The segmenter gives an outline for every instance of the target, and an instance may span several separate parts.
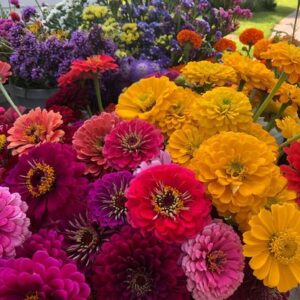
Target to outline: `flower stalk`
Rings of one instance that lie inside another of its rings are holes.
[[[298,134],[288,139],[283,143],[279,146],[279,150],[281,150],[285,147],[291,144],[291,143],[300,139],[300,134]]]
[[[7,92],[5,88],[1,82],[0,83],[0,89],[6,99],[11,106],[17,113],[20,117],[22,115],[18,108],[13,101]]]
[[[101,95],[99,79],[98,77],[94,77],[93,79],[94,87],[97,99],[99,111],[100,113],[103,112],[103,107]]]

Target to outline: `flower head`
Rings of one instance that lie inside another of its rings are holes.
[[[21,156],[18,163],[9,173],[6,179],[6,183],[13,192],[19,192],[22,196],[23,200],[29,205],[28,215],[34,223],[46,222],[59,219],[64,216],[67,216],[77,210],[81,210],[84,204],[83,199],[87,186],[87,180],[83,177],[84,165],[76,161],[76,155],[71,146],[63,144],[51,144],[47,143],[33,149],[26,155]]]
[[[30,149],[39,145],[47,142],[52,143],[59,142],[62,137],[63,137],[64,133],[59,127],[63,124],[63,121],[61,115],[52,111],[48,112],[46,109],[36,108],[23,115],[17,119],[14,123],[12,128],[8,130],[9,135],[7,139],[9,143],[8,148],[12,150],[13,155],[17,155],[25,153]]]
[[[268,50],[269,45],[273,44],[272,43],[271,40],[265,39],[260,39],[259,41],[255,43],[253,53],[254,57],[258,59],[262,59],[261,55]]]
[[[286,117],[284,117],[281,121],[280,119],[276,119],[276,125],[280,130],[283,137],[289,139],[287,138],[291,138],[296,135],[300,133],[300,124],[293,118],[289,116]]]
[[[114,168],[118,170],[131,169],[135,169],[142,161],[146,161],[151,159],[158,155],[162,147],[164,139],[160,131],[148,122],[138,119],[128,121],[124,121],[118,124],[105,138],[103,149],[103,155],[107,162]]]
[[[88,285],[85,281],[84,275],[78,271],[76,265],[72,263],[64,264],[60,261],[54,258],[49,256],[47,252],[43,251],[38,251],[33,255],[32,259],[26,258],[20,258],[12,260],[4,260],[0,261],[0,298],[5,299],[27,299],[25,300],[39,299],[86,300],[90,293],[90,289]]]
[[[19,22],[21,19],[18,13],[14,11],[11,11],[9,15],[14,22]]]
[[[0,82],[3,84],[7,81],[9,76],[13,73],[11,73],[11,68],[10,64],[9,64],[5,62],[0,61]]]
[[[110,169],[107,160],[103,156],[103,148],[105,136],[120,122],[119,118],[113,113],[107,113],[103,112],[100,116],[95,116],[85,121],[83,125],[78,129],[74,135],[73,140],[73,145],[77,153],[78,160],[79,159],[86,163],[86,172],[96,176]]]
[[[216,221],[204,227],[202,231],[194,238],[187,241],[182,245],[183,256],[182,261],[182,266],[187,278],[187,289],[192,292],[193,299],[200,300],[218,300],[227,299],[238,287],[242,282],[244,275],[243,271],[244,267],[244,258],[242,252],[242,246],[240,238],[234,231],[231,226],[225,224],[221,221]]]
[[[95,220],[103,226],[113,227],[119,225],[123,225],[126,221],[127,210],[125,206],[127,199],[125,195],[126,190],[133,176],[130,172],[126,171],[117,172],[104,175],[103,177],[94,182],[89,194],[89,198],[88,202],[89,212],[90,218]]]
[[[19,0],[9,0],[11,4],[15,6],[17,8],[19,8],[20,7]]]
[[[220,38],[214,45],[214,47],[217,51],[222,52],[226,50],[229,51],[236,51],[236,43],[233,41],[229,39],[225,38]]]
[[[202,42],[202,37],[196,32],[188,29],[184,29],[180,31],[179,31],[177,35],[177,40],[180,45],[183,46],[187,43],[190,43],[191,45],[194,49],[198,49],[201,46]]]
[[[225,65],[217,63],[213,63],[208,61],[201,61],[197,62],[189,62],[182,70],[182,74],[188,84],[201,86],[206,85],[210,85],[223,86],[229,82],[236,82],[237,79],[235,71],[232,67]]]
[[[204,187],[200,182],[196,180],[194,173],[180,166],[173,164],[168,165],[162,165],[153,167],[146,170],[137,175],[131,182],[126,194],[128,200],[126,204],[128,211],[128,222],[135,228],[140,228],[143,233],[152,232],[160,239],[167,242],[181,242],[187,238],[193,237],[200,230],[210,221],[210,212],[211,206],[209,201],[204,194]]]
[[[138,82],[133,84],[125,90],[125,92],[120,95],[118,104],[116,107],[116,113],[122,118],[128,120],[138,118],[146,120],[151,121],[155,118],[165,98],[169,96],[177,87],[175,83],[171,81],[165,76],[159,78],[153,77],[143,79]]]
[[[263,281],[265,285],[272,288],[275,287],[281,292],[285,292],[297,286],[300,282],[299,278],[300,274],[299,268],[300,254],[300,211],[296,206],[287,204],[285,205],[272,205],[270,210],[262,209],[258,215],[252,217],[249,223],[251,228],[250,230],[244,233],[243,238],[245,244],[244,249],[244,255],[251,258],[249,265],[254,271],[254,276]]]
[[[20,194],[16,193],[10,193],[8,187],[0,187],[0,214],[1,218],[0,227],[0,258],[12,258],[15,254],[15,248],[21,245],[30,234],[29,230],[30,220],[26,216],[26,212],[28,208],[26,202],[22,201]]]
[[[94,274],[92,278],[92,284],[96,293],[97,299],[122,299],[126,300],[133,299],[163,299],[188,300],[189,296],[185,286],[183,273],[178,263],[180,253],[179,249],[171,245],[165,244],[156,239],[154,235],[148,234],[142,236],[140,232],[131,228],[130,226],[124,226],[119,233],[112,236],[110,240],[102,245],[101,252],[97,255],[94,267]]]
[[[256,28],[249,28],[247,29],[246,29],[240,34],[239,39],[241,43],[251,46],[255,44],[260,40],[264,38],[264,32]]]

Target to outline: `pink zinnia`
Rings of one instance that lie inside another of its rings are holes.
[[[7,62],[0,61],[0,82],[3,84],[7,81],[8,77],[12,74],[11,72],[11,68],[10,64],[6,63]]]
[[[63,124],[62,117],[60,113],[56,113],[52,111],[48,111],[45,109],[41,110],[38,106],[38,108],[32,110],[27,114],[21,116],[15,121],[13,127],[7,132],[9,133],[8,142],[10,142],[8,146],[9,149],[13,149],[12,154],[17,155],[25,153],[30,149],[39,145],[46,142],[51,143],[59,142],[64,135],[64,131],[58,128]]]
[[[120,120],[114,113],[107,113],[103,112],[100,116],[94,116],[90,119],[84,122],[84,124],[78,129],[74,135],[73,140],[73,145],[77,153],[78,159],[84,161],[87,167],[86,172],[91,174],[97,176],[105,171],[109,169],[109,167],[106,160],[103,156],[102,151],[105,136],[109,133]]]
[[[30,234],[29,230],[30,220],[26,216],[26,212],[28,208],[27,204],[21,200],[20,194],[16,193],[10,193],[8,187],[0,187],[0,258],[9,258],[15,256],[15,248],[21,245]]]
[[[230,297],[243,281],[244,258],[242,252],[242,246],[240,238],[234,231],[231,226],[227,225],[220,221],[217,221],[206,226],[196,237],[185,242],[182,246],[184,254],[182,261],[182,266],[187,278],[187,288],[192,294],[194,300],[222,300]]]
[[[150,160],[158,155],[163,146],[164,138],[160,131],[151,124],[143,120],[136,119],[129,121],[124,121],[120,123],[106,136],[103,148],[103,154],[104,156],[112,167],[118,170],[134,169],[138,167],[141,162]]]

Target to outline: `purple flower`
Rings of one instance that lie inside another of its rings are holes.
[[[104,175],[102,178],[95,181],[91,190],[89,194],[88,204],[89,212],[91,218],[97,221],[103,226],[115,227],[116,226],[125,224],[126,222],[127,208],[126,210],[125,204],[127,200],[125,196],[125,192],[130,182],[133,177],[131,173],[127,171],[122,171]]]
[[[5,38],[7,39],[9,36],[10,30],[15,24],[12,20],[8,19],[0,19],[0,37]]]
[[[20,8],[19,0],[10,0],[10,3],[16,7],[16,8]]]
[[[37,12],[35,8],[31,6],[29,6],[25,7],[22,11],[22,18],[24,22],[29,22],[29,20],[37,14]]]

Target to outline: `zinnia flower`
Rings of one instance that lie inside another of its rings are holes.
[[[197,62],[189,62],[182,70],[182,75],[184,76],[185,80],[188,84],[201,86],[206,85],[210,85],[223,86],[229,82],[237,82],[236,74],[235,70],[231,67],[223,64],[218,63],[214,63],[207,61],[199,61]]]
[[[272,43],[271,40],[265,39],[261,39],[255,43],[253,51],[253,54],[256,59],[262,59],[261,55],[268,50],[269,45],[273,44]]]
[[[94,182],[89,194],[89,198],[88,202],[89,212],[90,218],[95,220],[105,227],[106,226],[113,227],[119,225],[123,225],[126,221],[127,210],[125,204],[127,200],[125,194],[125,192],[133,176],[130,172],[126,171],[117,172],[104,175],[103,177]]]
[[[90,293],[90,289],[88,285],[85,281],[84,275],[78,271],[76,265],[72,263],[64,264],[60,261],[54,258],[49,256],[47,252],[39,251],[33,255],[32,259],[26,258],[20,258],[12,260],[4,260],[0,261],[0,299],[49,299],[72,300],[87,300]]]
[[[286,41],[282,42],[276,43],[270,45],[267,51],[261,54],[262,58],[271,60],[273,67],[277,67],[280,71],[284,72],[288,75],[288,79],[291,84],[297,83],[300,79],[300,49],[294,45],[290,44]]]
[[[8,146],[9,149],[13,149],[12,151],[13,155],[17,155],[26,153],[30,149],[39,145],[47,142],[52,143],[59,142],[63,136],[64,132],[58,128],[63,124],[63,121],[61,115],[52,111],[49,112],[45,109],[42,110],[38,107],[21,116],[15,121],[12,128],[8,131],[9,135],[7,140],[10,142]]]
[[[236,43],[233,41],[229,39],[225,38],[220,38],[214,45],[214,49],[215,47],[216,51],[222,52],[226,50],[232,51],[236,51]]]
[[[177,35],[177,40],[180,45],[183,46],[188,43],[195,49],[197,49],[201,46],[202,42],[202,37],[196,32],[188,29],[184,29],[180,31],[179,31]]]
[[[243,234],[244,244],[244,255],[251,258],[249,265],[254,271],[254,276],[263,281],[265,285],[272,288],[276,287],[281,292],[285,292],[297,286],[300,282],[300,272],[299,268],[300,258],[300,212],[298,208],[293,205],[285,204],[287,205],[272,205],[270,210],[262,209],[259,214],[251,218],[249,222],[251,229]]]
[[[261,206],[262,202],[262,197],[266,197],[266,191],[270,185],[273,174],[276,168],[275,162],[275,156],[268,147],[267,144],[248,134],[235,132],[223,132],[218,135],[213,136],[202,143],[198,151],[195,153],[194,158],[191,162],[190,167],[197,172],[199,180],[206,183],[207,190],[212,197],[213,202],[219,213],[232,215],[237,214],[242,210],[251,211],[254,207]]]
[[[160,131],[148,122],[138,119],[128,121],[124,121],[116,125],[109,134],[106,135],[103,150],[103,155],[107,162],[114,168],[118,170],[133,169],[137,168],[140,163],[151,159],[158,155],[160,150],[162,149],[164,138]]]
[[[86,121],[84,123],[75,133],[73,139],[73,144],[75,151],[76,149],[78,159],[82,160],[86,165],[86,173],[90,173],[94,176],[98,176],[109,169],[109,166],[106,160],[103,156],[102,149],[103,151],[104,140],[105,136],[112,130],[120,120],[114,113],[107,113],[103,112],[100,116],[94,116]]]
[[[76,161],[76,155],[74,150],[69,145],[52,143],[52,144],[47,143],[33,149],[26,155],[21,156],[18,163],[9,173],[6,179],[6,184],[10,187],[11,191],[20,193],[29,206],[28,215],[34,223],[46,222],[51,220],[55,220],[81,209],[84,204],[83,199],[87,186],[87,180],[83,177],[84,169],[84,165]]]
[[[0,187],[0,258],[9,258],[15,256],[15,248],[21,245],[30,234],[29,230],[30,220],[26,216],[26,212],[28,208],[27,204],[21,200],[20,194],[16,193],[10,193],[8,187]]]
[[[264,38],[264,32],[256,28],[247,28],[249,29],[245,29],[239,36],[239,39],[241,43],[251,46],[255,44],[260,40]]]
[[[222,300],[230,297],[242,282],[244,275],[243,271],[244,267],[244,257],[242,253],[242,246],[240,238],[234,231],[231,226],[224,224],[222,221],[219,220],[206,226],[203,229],[196,237],[185,242],[182,246],[183,255],[182,262],[183,269],[187,278],[187,288],[192,294],[194,300]]]
[[[289,116],[287,116],[282,119],[283,120],[278,119],[274,120],[276,121],[276,125],[279,129],[280,130],[283,137],[288,139],[293,137],[296,135],[300,134],[300,123],[296,123],[298,122],[293,118]]]
[[[11,11],[9,15],[14,22],[19,22],[21,19],[18,13],[14,11]]]
[[[139,82],[133,84],[129,87],[120,95],[118,103],[116,107],[116,113],[123,119],[128,120],[138,118],[150,121],[154,120],[165,98],[169,96],[177,87],[175,83],[170,81],[167,77],[163,76],[159,78],[152,77],[140,80]]]
[[[300,143],[296,142],[295,142],[290,145],[290,147],[286,147],[285,146],[284,151],[287,155],[287,160],[289,163],[289,165],[283,165],[281,166],[281,170],[288,181],[288,187],[293,190],[294,190],[298,193],[300,193],[300,167],[299,163],[300,159]]]
[[[178,264],[180,250],[172,245],[165,244],[156,239],[155,236],[149,234],[142,236],[139,231],[135,230],[128,226],[124,226],[118,234],[117,233],[111,237],[110,241],[103,244],[100,252],[97,256],[94,266],[94,274],[92,278],[92,284],[96,294],[96,299],[100,300],[111,299],[162,299],[187,300],[191,298],[185,287],[184,273]]]
[[[10,64],[6,63],[7,62],[0,61],[0,82],[3,84],[7,81],[9,76],[13,73],[11,73],[11,68]]]
[[[205,196],[203,184],[196,180],[194,173],[180,166],[173,164],[156,166],[148,169],[140,173],[132,180],[126,193],[127,199],[126,206],[128,210],[128,222],[135,228],[140,228],[143,233],[150,232],[154,232],[155,236],[164,241],[169,242],[181,242],[188,238],[194,237],[210,220],[210,213],[211,207],[210,202]]]

